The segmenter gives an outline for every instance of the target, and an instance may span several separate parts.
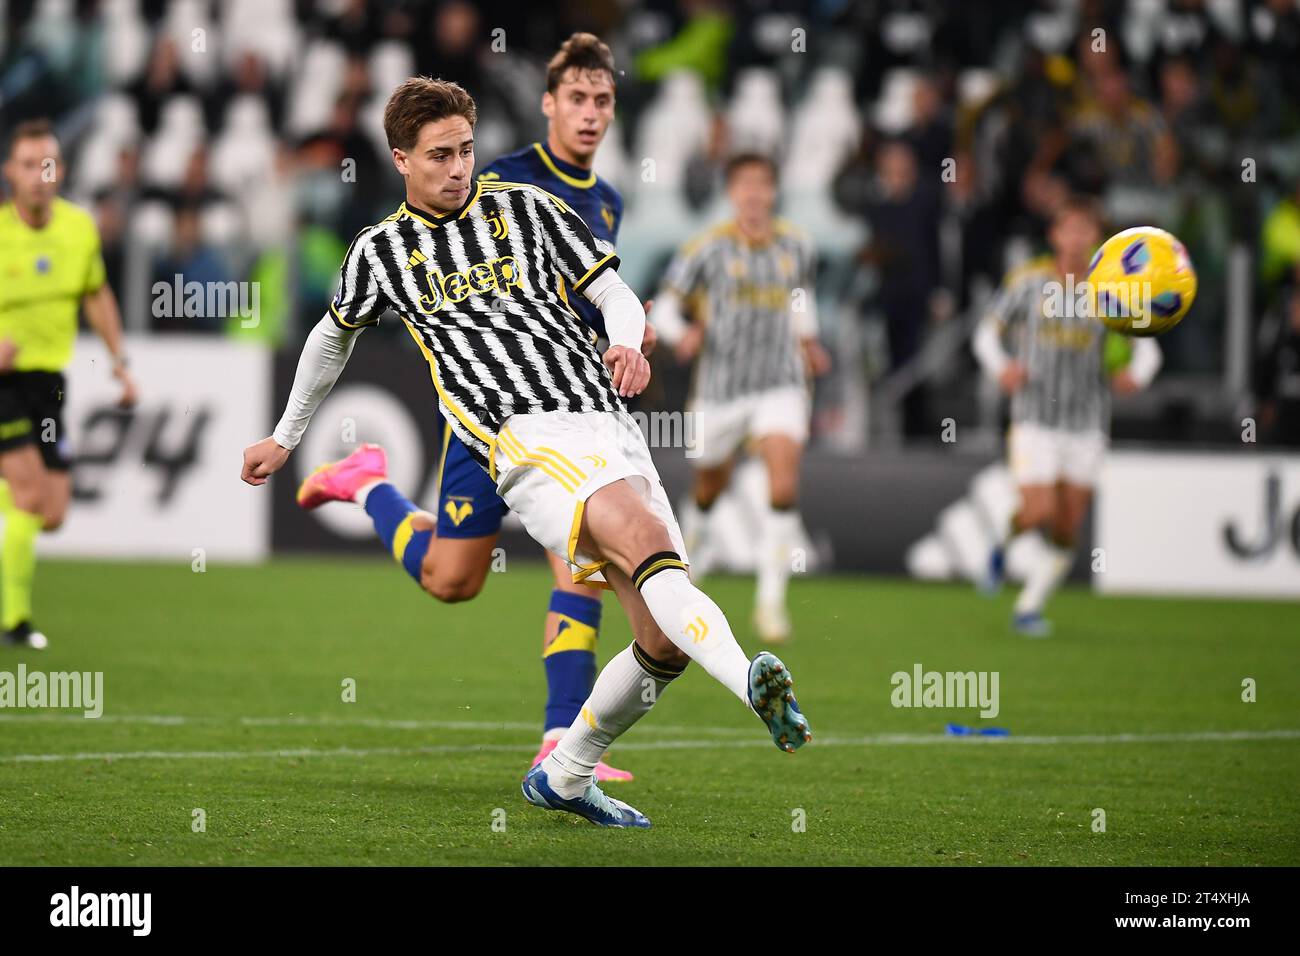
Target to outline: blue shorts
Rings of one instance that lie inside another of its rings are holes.
[[[444,421],[443,451],[438,483],[437,536],[441,538],[475,538],[496,535],[499,531],[508,506],[497,493],[495,484],[487,473],[471,456],[464,444]]]

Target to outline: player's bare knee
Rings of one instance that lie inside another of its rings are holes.
[[[693,499],[696,506],[702,509],[706,509],[711,508],[720,495],[720,490],[712,490],[705,494],[701,494],[698,490],[693,494]]]
[[[15,507],[20,510],[36,515],[45,515],[46,505],[46,497],[38,484],[23,484],[21,485],[11,485],[10,497]]]
[[[707,508],[713,504],[725,489],[728,483],[730,469],[726,467],[701,469],[697,471],[693,489],[693,498],[698,507]]]
[[[458,603],[472,600],[481,592],[484,582],[481,577],[469,574],[439,575],[426,575],[422,573],[421,584],[425,591],[442,603]]]
[[[1057,510],[1055,506],[1048,504],[1041,507],[1038,512],[1037,519],[1031,525],[1045,531],[1049,531],[1057,525]]]
[[[1050,500],[1037,497],[1025,499],[1020,509],[1019,522],[1024,529],[1044,528],[1054,524],[1056,519],[1056,509]]]
[[[1063,547],[1073,547],[1080,521],[1076,520],[1075,516],[1058,511],[1051,527],[1051,536],[1054,543]]]
[[[779,511],[787,511],[793,509],[797,503],[797,485],[793,483],[773,483],[769,491],[769,502],[772,508]]]

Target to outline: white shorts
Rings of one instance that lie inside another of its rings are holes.
[[[802,444],[808,437],[809,401],[806,390],[801,386],[784,386],[750,394],[724,402],[695,401],[691,405],[696,441],[691,456],[696,467],[712,467],[726,462],[747,439],[777,434],[787,436]]]
[[[1029,423],[1012,425],[1008,437],[1009,468],[1018,485],[1050,485],[1062,481],[1075,485],[1091,487],[1096,483],[1108,444],[1108,437],[1103,431],[1071,432]]]
[[[653,514],[665,524],[674,548],[685,563],[689,561],[679,526],[640,429],[626,412],[557,412],[512,415],[502,426],[492,453],[498,492],[520,519],[532,538],[571,564],[574,581],[605,585],[602,569],[608,562],[577,551],[585,501],[601,488],[625,478],[641,495]]]

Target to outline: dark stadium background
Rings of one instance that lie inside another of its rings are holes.
[[[945,531],[941,508],[962,502],[972,478],[999,460],[1006,411],[994,386],[979,375],[968,345],[973,324],[1006,270],[1042,248],[1045,213],[1066,189],[1099,196],[1116,228],[1143,222],[1166,227],[1185,240],[1200,275],[1200,296],[1188,319],[1161,340],[1166,364],[1151,390],[1116,402],[1114,430],[1118,450],[1206,451],[1259,462],[1235,519],[1268,511],[1266,483],[1276,475],[1286,516],[1299,489],[1283,450],[1300,446],[1300,292],[1300,13],[1295,2],[1168,0],[1025,2],[784,2],[510,3],[248,0],[11,1],[1,5],[0,125],[52,116],[69,160],[64,195],[95,210],[110,275],[141,362],[145,398],[137,437],[108,411],[104,376],[74,375],[70,398],[82,515],[52,547],[69,554],[167,553],[102,492],[112,468],[134,464],[160,476],[149,508],[187,509],[183,485],[234,467],[233,435],[266,433],[284,395],[285,371],[331,294],[341,253],[352,234],[392,210],[400,197],[378,119],[389,89],[412,72],[459,80],[479,99],[478,164],[545,135],[538,105],[547,57],[573,29],[594,30],[612,45],[620,70],[617,119],[596,163],[628,201],[619,245],[625,278],[647,298],[675,246],[724,213],[720,164],[738,149],[768,150],[781,163],[782,209],[818,241],[822,337],[836,362],[817,386],[806,499],[808,532],[822,567],[961,576],[972,544],[968,513]],[[415,436],[413,479],[427,487],[439,437],[430,423],[426,374],[399,322],[391,319],[362,340],[363,363],[407,411]],[[204,491],[257,541],[234,558],[276,551],[365,546],[363,535],[293,514],[284,480],[269,518],[239,488]],[[258,289],[258,318],[250,323],[219,304],[178,316],[153,290],[179,276],[209,288],[234,280]],[[681,409],[689,374],[661,353],[643,410]],[[229,370],[196,423],[182,365]],[[657,454],[675,492],[683,489],[687,463],[671,450]],[[385,435],[384,414],[372,411],[369,426],[318,452]],[[949,557],[918,557],[907,549],[935,529]],[[78,538],[98,506],[102,532]],[[92,368],[98,344],[86,341],[79,362]],[[976,495],[977,524],[992,521]],[[218,342],[244,357],[231,366]]]

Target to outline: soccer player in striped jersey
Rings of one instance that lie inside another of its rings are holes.
[[[71,497],[70,454],[61,414],[66,388],[64,370],[72,358],[81,307],[88,325],[102,338],[112,359],[112,370],[122,387],[121,405],[133,405],[137,390],[126,365],[117,300],[107,282],[97,226],[89,213],[56,195],[65,170],[59,144],[48,121],[32,120],[14,127],[3,169],[12,198],[0,206],[0,469],[4,544],[0,556],[0,600],[5,642],[41,649],[49,642],[32,622],[32,590],[36,563],[35,544],[38,533],[57,529],[63,523]]]
[[[584,221],[598,240],[614,245],[624,206],[616,189],[592,171],[595,154],[614,116],[615,76],[612,54],[602,41],[590,33],[574,33],[548,63],[547,88],[540,105],[548,120],[548,139],[493,161],[478,178],[490,186],[504,182],[531,183],[564,200]],[[407,571],[432,596],[447,603],[472,599],[482,590],[507,507],[490,479],[446,422],[435,513],[417,512],[411,517],[411,536],[402,549],[413,554]],[[531,765],[542,761],[577,716],[593,685],[597,673],[596,650],[602,607],[600,590],[573,580],[566,561],[547,552],[554,580],[543,629],[543,664],[548,690],[541,745]],[[299,503],[312,509],[332,500],[351,500],[360,480],[386,479],[386,461],[380,449],[363,446],[346,458],[316,470],[300,488]],[[600,338],[606,335],[601,312],[581,295],[571,295],[563,277],[557,278],[560,296]],[[377,532],[383,539],[390,506],[405,519],[406,500],[395,488],[370,498]],[[601,760],[595,769],[598,781],[630,781],[633,775]],[[653,327],[647,324],[644,354],[653,347]]]
[[[800,463],[809,419],[808,373],[823,374],[830,359],[818,340],[815,301],[815,250],[809,237],[790,223],[774,216],[777,187],[776,166],[769,157],[749,152],[732,158],[726,166],[726,184],[735,217],[686,244],[672,261],[656,299],[656,325],[660,336],[684,362],[698,356],[690,406],[697,423],[698,446],[692,507],[687,516],[687,549],[707,552],[707,515],[730,479],[734,457],[747,439],[753,439],[768,475],[769,507],[761,527],[754,623],[761,638],[772,643],[787,640],[790,628],[785,595],[799,523],[797,508]],[[689,303],[695,319],[689,323],[682,316]]]
[[[1011,398],[1011,425],[1008,435],[1009,466],[1019,491],[1019,508],[992,551],[985,590],[997,590],[1003,575],[1005,541],[1013,534],[1032,532],[1036,539],[1036,557],[1015,605],[1013,627],[1025,636],[1046,637],[1051,629],[1042,612],[1049,597],[1065,578],[1073,561],[1075,545],[1107,447],[1110,422],[1110,393],[1129,394],[1149,385],[1163,360],[1154,338],[1119,339],[1094,318],[1085,285],[1090,257],[1102,240],[1102,217],[1090,200],[1074,199],[1063,204],[1054,216],[1047,235],[1052,254],[1029,262],[1009,274],[975,333],[973,347],[982,367]],[[1108,345],[1120,347],[1121,361],[1108,361]],[[1131,342],[1131,354],[1123,356],[1125,343]]]
[[[394,214],[357,235],[344,258],[339,292],[305,343],[286,410],[272,435],[245,449],[242,479],[257,486],[282,467],[345,364],[358,332],[395,310],[428,362],[441,413],[533,538],[571,565],[573,579],[605,584],[615,591],[628,616],[635,642],[605,665],[575,721],[549,755],[524,777],[523,796],[536,806],[576,813],[600,825],[645,827],[650,822],[630,805],[607,797],[594,779],[595,766],[612,742],[651,709],[667,685],[694,659],[763,721],[777,747],[790,752],[811,738],[784,664],[768,651],[747,660],[720,609],[691,582],[679,528],[642,435],[620,400],[643,391],[651,370],[640,350],[646,322],[642,304],[616,273],[618,258],[566,203],[534,185],[473,181],[475,104],[459,85],[414,77],[393,92],[383,120],[396,168],[406,181],[406,199]],[[557,275],[602,312],[610,344],[602,356],[556,283]],[[354,496],[369,512],[371,496],[392,487],[375,480]],[[391,523],[392,544],[411,538],[409,515]]]

